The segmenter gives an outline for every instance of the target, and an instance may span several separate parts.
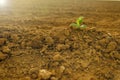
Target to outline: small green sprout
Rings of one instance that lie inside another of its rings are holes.
[[[86,28],[87,26],[81,23],[83,23],[84,16],[83,18],[82,16],[78,18],[75,23],[71,23],[70,26],[70,27],[81,28],[79,29],[83,28]]]

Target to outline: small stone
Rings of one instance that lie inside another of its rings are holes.
[[[2,52],[6,53],[10,53],[11,50],[10,50],[8,46],[3,46],[2,48]]]
[[[2,60],[6,59],[8,55],[6,54],[2,54],[4,53],[0,52],[0,60]]]
[[[39,71],[39,75],[38,75],[40,79],[45,80],[51,79],[50,78],[52,74],[52,73],[44,69],[43,69]]]

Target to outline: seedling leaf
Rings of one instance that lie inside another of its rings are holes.
[[[71,23],[70,26],[77,27],[75,26],[79,26],[75,23]]]
[[[84,17],[79,17],[76,21],[77,25],[79,25],[80,26],[83,21]]]
[[[84,17],[80,16],[82,17],[79,17],[76,21],[76,23],[71,23],[70,26],[78,28],[86,28],[87,26],[83,24],[82,24]]]

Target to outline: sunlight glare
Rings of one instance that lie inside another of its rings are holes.
[[[0,0],[0,6],[5,6],[6,4],[6,0]]]

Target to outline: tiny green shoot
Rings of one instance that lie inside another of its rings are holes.
[[[72,23],[71,22],[70,27],[81,28],[79,29],[83,28],[86,28],[87,26],[83,24],[83,21],[84,17],[82,16],[78,18],[75,23]]]

